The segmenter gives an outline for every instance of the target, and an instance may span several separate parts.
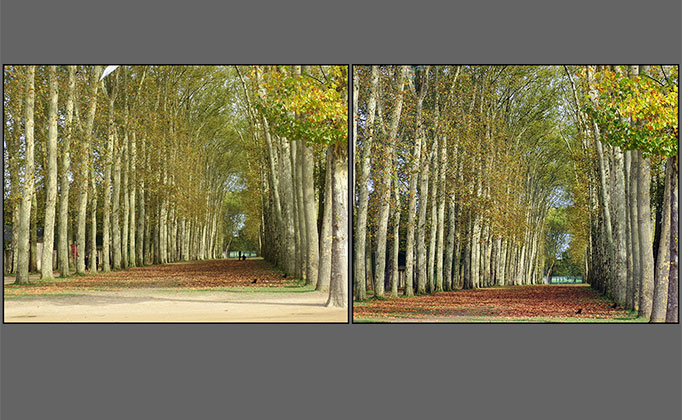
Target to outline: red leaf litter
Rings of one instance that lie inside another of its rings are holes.
[[[73,276],[68,279],[58,279],[54,281],[33,281],[27,285],[5,285],[5,293],[22,291],[31,293],[45,291],[102,288],[151,288],[158,287],[191,288],[236,287],[244,286],[257,287],[280,287],[297,284],[297,280],[285,275],[261,259],[249,259],[245,261],[233,260],[220,260],[198,261],[141,267],[107,273],[100,273],[83,276]]]
[[[456,322],[477,317],[498,321],[537,318],[579,318],[608,319],[620,316],[627,316],[628,312],[620,308],[612,308],[612,302],[600,296],[598,292],[586,285],[535,285],[531,286],[513,286],[445,292],[407,298],[394,298],[382,300],[372,300],[354,305],[353,311],[354,319],[414,319],[420,321],[436,320]]]

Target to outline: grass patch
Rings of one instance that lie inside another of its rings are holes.
[[[45,297],[77,297],[86,296],[88,295],[80,292],[72,291],[42,291],[39,293],[26,293],[10,294],[4,293],[4,300],[38,300]]]

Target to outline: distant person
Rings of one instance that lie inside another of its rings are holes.
[[[239,253],[238,260],[242,260],[242,253],[240,250]]]
[[[89,255],[86,254],[84,257],[85,262],[85,266],[86,268],[89,267]]]

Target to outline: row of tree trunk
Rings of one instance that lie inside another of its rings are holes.
[[[609,296],[619,305],[627,309],[637,311],[638,315],[654,322],[677,322],[678,317],[677,260],[677,195],[678,161],[676,156],[664,160],[665,173],[664,192],[660,198],[661,202],[652,202],[652,157],[644,156],[641,150],[624,150],[601,141],[600,127],[579,108],[577,119],[583,133],[583,150],[595,154],[597,159],[588,174],[591,179],[589,192],[590,218],[590,233],[587,254],[587,279],[594,287]],[[604,67],[587,67],[587,88],[593,106],[598,106],[595,82],[595,71],[601,71]],[[629,77],[646,76],[650,66],[635,66],[628,67]],[[580,90],[572,79],[572,87],[575,92]],[[656,214],[651,213],[654,206],[662,210]]]
[[[405,296],[450,290],[505,285],[536,284],[542,282],[543,248],[543,227],[550,195],[557,177],[547,176],[550,159],[536,148],[538,140],[530,146],[521,141],[527,125],[537,123],[540,114],[515,121],[511,92],[519,95],[522,88],[511,86],[500,95],[495,90],[503,88],[499,71],[493,68],[430,67],[356,67],[355,81],[361,93],[356,118],[358,136],[356,229],[354,266],[356,299],[365,300],[367,289],[373,289],[375,296],[384,296],[387,284],[393,297],[403,288]],[[541,137],[542,131],[525,133]],[[384,110],[389,110],[387,121],[383,121]]]
[[[184,128],[192,124],[181,104],[184,98],[169,88],[171,81],[181,84],[182,78],[166,68],[122,67],[101,81],[102,67],[53,66],[37,68],[42,78],[36,79],[36,66],[14,66],[8,74],[12,94],[6,116],[14,125],[7,142],[15,146],[9,151],[11,180],[9,197],[16,203],[12,213],[14,224],[12,243],[16,245],[16,283],[28,283],[29,230],[36,232],[38,223],[44,227],[41,272],[41,279],[51,279],[53,275],[53,253],[56,238],[57,266],[61,276],[79,273],[101,271],[184,260],[215,258],[223,252],[224,233],[220,225],[220,204],[225,193],[222,187],[225,175],[216,170],[216,163],[201,145],[201,131],[189,139],[180,137],[178,127]],[[47,126],[47,132],[38,144],[44,141],[42,189],[44,196],[37,207],[35,148],[36,121]],[[175,186],[176,174],[193,179],[191,191],[183,191]],[[44,215],[41,222],[31,216],[31,207]],[[40,92],[46,105],[36,103],[36,92]],[[178,158],[186,152],[190,163]],[[193,165],[192,157],[205,164]]]
[[[240,73],[241,81],[247,104],[251,131],[258,147],[257,154],[262,161],[258,188],[262,195],[261,204],[262,223],[259,232],[260,251],[264,258],[279,267],[288,275],[303,280],[317,290],[329,293],[328,306],[347,307],[348,219],[348,154],[346,138],[317,151],[306,138],[291,138],[281,135],[258,105],[266,105],[273,99],[265,87],[263,80],[274,69],[259,67],[249,81]],[[312,70],[307,66],[291,66],[289,77],[298,78],[306,77]],[[319,181],[316,189],[315,177],[316,167]]]

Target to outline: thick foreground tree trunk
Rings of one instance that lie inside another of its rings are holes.
[[[332,247],[332,259],[330,293],[326,306],[347,307],[348,285],[348,159],[347,144],[338,142],[333,149],[333,175],[332,192],[333,196],[332,227],[333,238]]]
[[[663,205],[658,250],[655,271],[653,299],[650,322],[665,322],[667,305],[669,272],[670,266],[670,218],[671,214],[670,193],[672,170],[672,163],[673,159],[669,157],[666,167],[666,172]]]

